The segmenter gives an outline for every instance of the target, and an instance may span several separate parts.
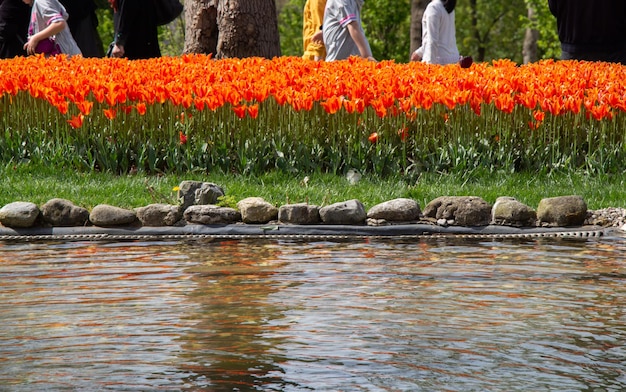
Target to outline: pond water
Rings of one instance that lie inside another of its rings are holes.
[[[626,389],[626,240],[622,238],[607,237],[593,240],[481,240],[435,239],[408,241],[369,240],[305,242],[301,241],[83,242],[0,243],[0,390],[5,391],[526,391],[622,391]]]

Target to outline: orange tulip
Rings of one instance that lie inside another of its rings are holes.
[[[256,119],[258,116],[259,105],[257,104],[246,107],[247,108],[248,114],[251,118]]]
[[[116,110],[110,108],[108,109],[103,110],[104,114],[107,119],[112,120],[116,117]]]
[[[235,114],[241,119],[242,119],[245,117],[247,109],[246,105],[242,105],[240,106],[234,106],[232,109]]]
[[[77,102],[76,105],[81,113],[85,115],[89,115],[93,107],[93,102],[87,101],[79,101],[81,102]]]
[[[146,104],[142,102],[140,103],[138,103],[135,107],[138,113],[143,116],[146,113],[147,109]]]
[[[71,127],[75,129],[82,127],[84,120],[84,116],[83,114],[79,114],[75,116],[74,116],[69,120],[67,120]]]

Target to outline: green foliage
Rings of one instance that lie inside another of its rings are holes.
[[[459,0],[456,8],[457,44],[462,55],[472,55],[476,61],[490,61],[494,59],[508,58],[517,63],[522,63],[522,47],[524,35],[524,28],[520,21],[520,16],[526,15],[526,8],[523,0],[496,1],[492,0]]]
[[[106,1],[105,1],[103,5],[99,5],[99,7],[96,12],[98,19],[98,32],[103,43],[105,47],[105,51],[108,46],[114,39],[114,31],[113,14],[112,10]]]
[[[539,57],[543,59],[547,59],[551,58],[556,59],[560,58],[560,44],[557,33],[556,20],[549,10],[547,1],[543,0],[524,0],[528,8],[532,7],[535,11],[535,20],[529,20],[528,17],[522,17],[521,20],[523,26],[535,29],[539,32],[539,39],[538,43]]]
[[[259,107],[258,119],[237,117],[229,104],[217,109],[195,112],[182,123],[180,119],[181,108],[171,103],[150,106],[143,117],[134,110],[112,122],[101,116],[89,116],[80,131],[71,129],[64,116],[44,102],[34,100],[24,92],[15,96],[0,98],[4,129],[0,143],[1,164],[32,164],[86,172],[97,171],[125,174],[137,171],[150,174],[167,173],[235,173],[254,175],[275,171],[293,174],[326,173],[341,175],[351,169],[385,178],[403,174],[409,179],[418,177],[422,173],[454,173],[464,176],[477,170],[491,173],[584,171],[591,174],[623,174],[626,155],[625,116],[618,112],[610,122],[587,119],[585,113],[548,117],[538,130],[529,131],[528,122],[533,119],[531,110],[517,107],[512,114],[504,114],[492,105],[484,105],[479,117],[466,105],[450,109],[440,103],[427,110],[417,110],[415,118],[389,115],[381,119],[371,106],[361,114],[342,111],[329,116],[318,102],[309,111],[300,111],[268,101]],[[374,132],[379,136],[373,144],[368,138]],[[97,102],[93,112],[101,112],[103,108]],[[180,133],[188,138],[181,143]],[[407,137],[400,137],[404,129]]]
[[[300,57],[303,53],[303,39],[302,35],[303,25],[303,11],[306,0],[288,0],[278,15],[278,24],[281,48],[281,53],[286,56],[293,56]]]
[[[216,200],[218,200],[217,205],[218,206],[222,207],[237,208],[237,200],[234,196],[230,195],[224,195],[226,196],[221,196]]]
[[[378,59],[390,59],[400,62],[404,62],[408,61],[410,53],[410,14],[411,6],[409,0],[369,0],[364,3],[362,14],[362,20],[365,31],[373,53],[374,57]]]

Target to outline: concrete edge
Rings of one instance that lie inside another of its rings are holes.
[[[541,227],[523,228],[495,225],[472,227],[450,226],[446,227],[424,224],[405,224],[381,226],[351,225],[306,225],[272,224],[259,225],[245,224],[207,225],[190,224],[182,226],[150,227],[145,226],[135,227],[100,227],[96,226],[74,227],[56,227],[14,228],[0,227],[0,241],[69,240],[121,240],[152,239],[237,238],[241,239],[276,238],[294,238],[309,239],[334,237],[339,238],[380,237],[387,238],[448,236],[471,237],[531,238],[538,237],[597,238],[609,235],[624,236],[616,230],[595,226],[545,228]]]

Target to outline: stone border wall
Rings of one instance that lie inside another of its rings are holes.
[[[221,187],[212,183],[193,181],[182,181],[178,192],[179,204],[153,204],[131,210],[105,204],[97,205],[90,211],[67,200],[55,198],[50,200],[40,207],[30,202],[13,202],[0,208],[0,227],[19,229],[43,227],[158,227],[194,225],[264,224],[283,225],[306,225],[381,226],[415,224],[442,227],[482,227],[493,225],[515,228],[568,228],[589,225],[605,227],[619,227],[626,232],[626,210],[614,209],[619,212],[612,217],[587,210],[587,205],[582,197],[573,195],[542,199],[536,210],[510,197],[499,197],[492,206],[481,198],[474,196],[443,196],[435,199],[422,208],[415,200],[402,198],[386,201],[367,210],[359,200],[354,199],[321,207],[304,203],[275,206],[261,198],[251,197],[239,201],[236,208],[217,206],[217,201],[224,193]]]

